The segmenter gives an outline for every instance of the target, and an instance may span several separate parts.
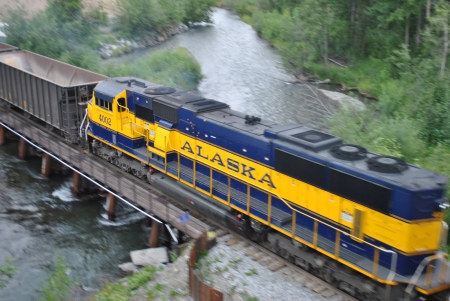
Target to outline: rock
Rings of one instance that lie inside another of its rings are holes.
[[[359,100],[355,98],[349,96],[342,93],[320,89],[319,88],[320,93],[329,99],[337,102],[344,107],[351,106],[355,107],[362,110],[365,109],[365,105]]]
[[[118,265],[119,269],[126,274],[129,274],[134,273],[138,271],[138,267],[133,263],[132,262],[128,262],[126,263],[125,263]]]
[[[169,262],[169,258],[168,255],[167,250],[164,246],[160,248],[154,248],[141,250],[131,251],[130,254],[132,261],[135,265],[142,266],[149,266],[156,265],[161,263],[165,263]]]

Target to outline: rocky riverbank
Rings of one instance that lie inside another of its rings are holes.
[[[141,49],[158,45],[170,39],[172,36],[188,31],[189,27],[181,23],[177,24],[173,24],[167,28],[163,30],[155,31],[150,32],[144,35],[136,36],[130,39],[121,38],[117,39],[112,43],[101,43],[101,47],[98,51],[99,55],[104,59],[119,56],[133,51],[136,49]]]

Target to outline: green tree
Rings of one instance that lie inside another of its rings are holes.
[[[60,23],[69,22],[75,19],[80,19],[83,17],[82,10],[84,6],[82,0],[47,0],[48,7],[46,8],[51,15],[55,16]]]
[[[166,15],[162,6],[157,0],[116,0],[117,15],[120,25],[120,30],[131,34],[139,34],[147,31],[156,30],[164,27],[169,24],[167,15]]]
[[[211,22],[210,16],[211,16],[213,6],[215,6],[217,2],[216,0],[184,0],[184,10],[185,12],[183,22],[187,24],[193,22]]]

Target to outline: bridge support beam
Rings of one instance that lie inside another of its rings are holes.
[[[44,177],[49,178],[52,168],[52,161],[50,155],[46,153],[44,153],[44,154],[42,157],[41,172]]]
[[[154,220],[152,220],[152,224],[151,231],[150,235],[149,248],[154,248],[158,246],[159,240],[160,228],[161,224]]]
[[[27,146],[28,148],[26,141],[22,138],[20,138],[19,143],[18,155],[19,159],[24,160],[27,154]]]
[[[72,184],[71,188],[72,196],[75,197],[79,197],[80,193],[81,181],[81,176],[78,172],[74,171],[73,172]]]
[[[116,198],[113,194],[109,193],[107,201],[107,208],[108,220],[110,221],[114,221],[115,217]]]
[[[0,146],[3,146],[6,140],[6,130],[1,124],[0,126]]]

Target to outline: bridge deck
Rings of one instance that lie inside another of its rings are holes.
[[[199,238],[204,232],[208,230],[209,226],[194,217],[190,217],[189,222],[183,225],[180,222],[180,216],[183,212],[183,210],[175,206],[162,198],[157,190],[149,184],[130,175],[111,164],[107,163],[96,157],[87,153],[82,149],[73,145],[70,145],[61,140],[61,137],[45,130],[38,125],[32,123],[19,114],[11,110],[4,108],[0,108],[0,121],[9,126],[60,159],[66,162],[84,174],[88,175],[130,201],[136,204],[195,239]]]

